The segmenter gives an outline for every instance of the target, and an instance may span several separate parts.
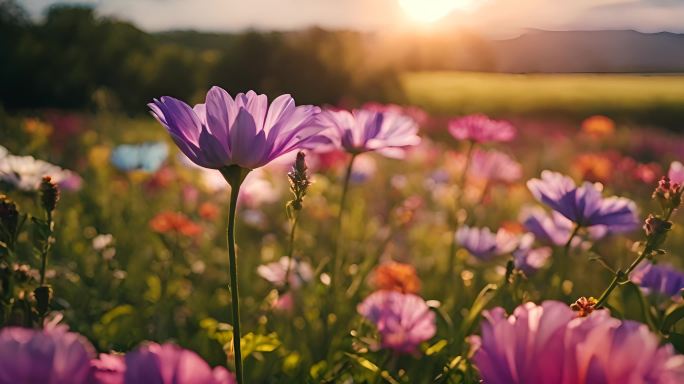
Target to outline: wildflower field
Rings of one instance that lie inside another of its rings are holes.
[[[477,383],[680,383],[684,381],[684,264],[684,220],[681,211],[684,176],[684,137],[677,131],[595,115],[572,119],[499,114],[499,119],[448,108],[368,103],[351,110],[295,104],[289,95],[269,97],[252,92],[231,93],[214,86],[196,106],[161,94],[148,105],[152,116],[131,118],[103,110],[97,113],[44,112],[0,115],[0,383]]]

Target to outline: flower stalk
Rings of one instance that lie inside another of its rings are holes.
[[[227,240],[229,257],[230,281],[231,301],[233,325],[233,343],[236,377],[238,384],[244,384],[244,379],[243,366],[241,348],[241,338],[240,319],[237,262],[235,246],[235,222],[237,207],[237,202],[241,185],[249,170],[233,165],[221,170],[224,177],[231,186],[229,214],[227,232]]]

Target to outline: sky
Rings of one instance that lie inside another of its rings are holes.
[[[33,17],[39,18],[48,6],[55,3],[76,3],[93,5],[101,15],[110,15],[133,22],[144,30],[155,31],[178,29],[193,29],[205,31],[237,31],[247,29],[285,30],[298,29],[312,26],[379,31],[452,27],[470,29],[486,34],[495,35],[517,34],[527,29],[569,30],[635,29],[644,32],[684,32],[684,0],[91,0],[69,1],[41,0],[18,0]],[[421,5],[414,13],[420,12],[423,4],[434,2],[452,9],[450,13],[433,23],[426,24],[414,20],[415,15],[402,8],[400,1]]]

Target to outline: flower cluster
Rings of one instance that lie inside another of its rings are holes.
[[[507,142],[513,140],[516,135],[516,130],[509,122],[493,120],[486,116],[482,115],[472,115],[449,120],[448,128],[451,135],[458,140],[469,140],[477,143],[494,142]]]
[[[519,239],[517,235],[503,228],[494,233],[488,228],[473,228],[466,226],[461,226],[455,234],[456,242],[479,260],[488,261],[497,256],[509,253],[515,250],[518,245]]]

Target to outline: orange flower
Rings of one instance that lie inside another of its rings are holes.
[[[420,289],[421,284],[414,267],[409,264],[394,262],[388,262],[380,265],[376,268],[372,276],[372,282],[375,287],[380,290],[389,290],[398,291],[404,293],[417,293]]]
[[[181,213],[165,211],[156,215],[149,223],[151,229],[156,232],[163,234],[171,232],[175,232],[188,237],[193,237],[198,235],[202,230],[202,228],[191,220],[185,215]]]
[[[210,221],[216,220],[219,215],[219,208],[215,204],[208,202],[204,202],[199,206],[198,211],[199,215],[204,219]]]
[[[583,154],[576,157],[573,164],[573,167],[582,179],[594,182],[598,181],[603,182],[610,180],[613,170],[613,161],[605,155],[595,154]]]
[[[612,136],[615,130],[615,124],[613,120],[605,116],[595,115],[584,120],[582,124],[582,131],[585,133],[597,138]]]

